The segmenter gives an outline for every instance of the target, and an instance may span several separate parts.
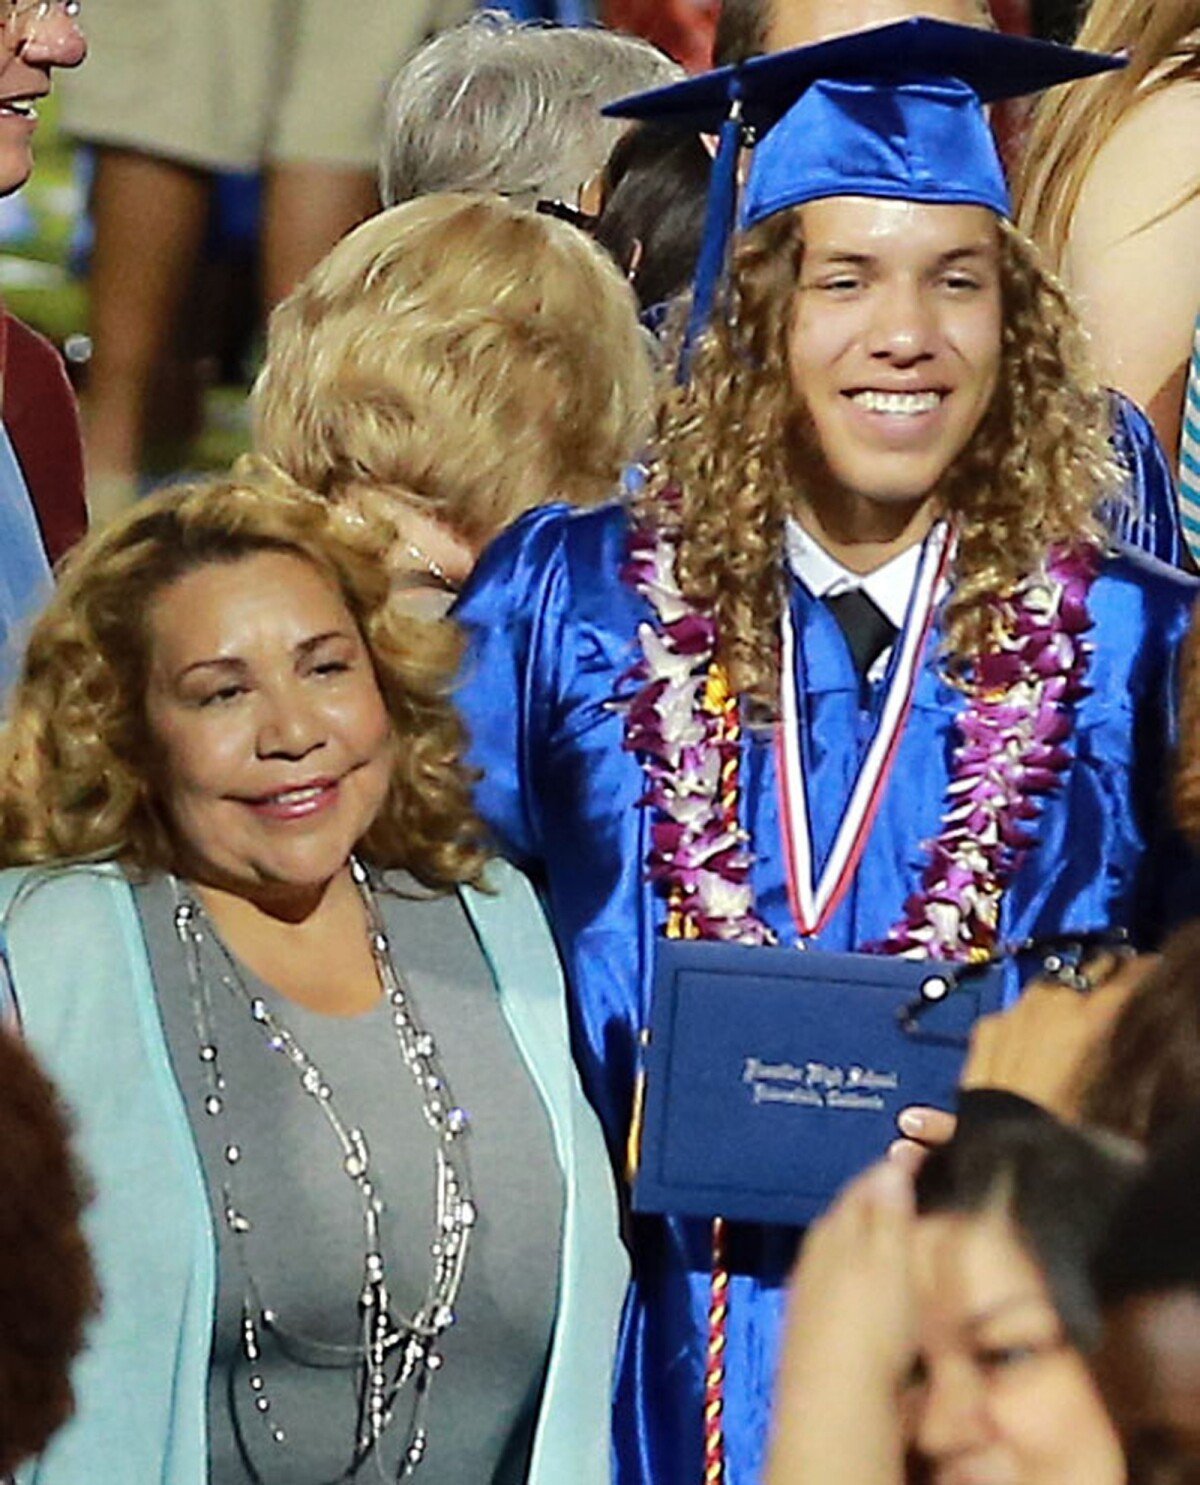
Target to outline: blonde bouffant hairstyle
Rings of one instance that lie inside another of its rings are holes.
[[[377,215],[341,241],[271,316],[266,360],[253,394],[255,446],[306,487],[328,497],[362,483],[395,492],[475,546],[481,546],[528,508],[559,499],[586,506],[611,498],[620,474],[648,432],[654,402],[649,342],[639,326],[633,292],[601,249],[570,225],[490,197],[447,193],[411,201]]]
[[[183,576],[210,564],[232,563],[266,552],[284,552],[310,563],[336,586],[362,633],[397,740],[392,779],[383,807],[359,846],[364,857],[383,867],[403,866],[434,888],[479,878],[487,854],[471,803],[471,777],[464,764],[465,735],[449,697],[462,647],[454,625],[407,618],[390,602],[389,581],[378,557],[387,537],[361,514],[352,518],[260,462],[245,458],[228,477],[166,489],[144,500],[73,549],[64,563],[55,594],[33,629],[0,742],[0,862],[16,864],[112,859],[138,870],[173,869],[179,857],[171,825],[160,806],[155,747],[145,707],[150,661],[149,614],[155,599]]]
[[[788,376],[788,340],[804,248],[801,210],[779,213],[744,234],[735,251],[727,302],[694,349],[691,379],[667,392],[660,410],[656,463],[637,505],[641,520],[666,525],[677,541],[677,576],[687,599],[717,619],[720,657],[733,686],[766,718],[775,714],[778,691],[778,630],[784,591],[781,562],[785,524],[820,453]],[[1031,244],[999,218],[1003,356],[996,390],[977,431],[944,477],[938,494],[942,508],[956,517],[958,544],[954,583],[943,620],[945,670],[961,685],[970,685],[969,657],[995,639],[996,597],[1039,569],[1053,545],[1100,541],[1096,506],[1117,491],[1119,478],[1109,447],[1110,407],[1083,360],[1082,338],[1062,287],[1044,271]],[[678,490],[678,500],[663,501],[664,490]]]

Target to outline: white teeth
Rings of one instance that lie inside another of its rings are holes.
[[[0,103],[0,112],[11,114],[26,119],[33,119],[37,117],[36,107],[33,102],[12,100]]]
[[[318,785],[281,793],[271,797],[271,803],[288,805],[308,802],[317,798],[324,792],[324,786]]]
[[[870,412],[894,415],[913,416],[933,411],[940,405],[942,394],[936,391],[910,392],[888,392],[876,390],[864,390],[853,395],[855,404]]]

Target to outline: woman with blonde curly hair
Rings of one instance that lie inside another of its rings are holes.
[[[379,214],[345,238],[272,315],[266,360],[254,392],[256,446],[304,486],[330,497],[383,508],[400,533],[390,556],[397,571],[457,589],[486,543],[527,509],[556,499],[591,506],[609,498],[649,428],[651,377],[649,354],[631,290],[608,257],[578,230],[495,197],[445,194],[420,198]]]
[[[513,858],[545,873],[551,917],[566,959],[577,1056],[617,1160],[631,1131],[640,1045],[664,937],[854,953],[860,977],[886,979],[881,955],[977,962],[997,955],[1010,998],[1030,965],[1011,951],[1024,941],[1116,925],[1150,941],[1161,931],[1157,883],[1173,870],[1160,792],[1170,742],[1173,659],[1197,587],[1188,577],[1106,545],[1095,510],[1114,490],[1105,401],[1082,359],[1070,306],[1009,219],[1007,188],[974,79],[991,99],[1111,64],[1106,60],[976,29],[910,21],[765,59],[638,100],[627,110],[712,130],[731,105],[758,134],[714,324],[690,347],[690,377],[664,395],[646,483],[628,506],[531,512],[485,554],[456,611],[472,637],[459,698],[482,772],[476,803]],[[615,1433],[619,1485],[718,1477],[738,1485],[758,1478],[787,1243],[770,1232],[738,1247],[732,1273],[704,1223],[673,1215],[640,1221],[619,1368]],[[814,1126],[797,1106],[789,1150],[838,1149],[846,1122]],[[730,1052],[734,1011],[713,1021],[710,1074]]]
[[[471,803],[463,733],[447,693],[461,650],[454,627],[398,614],[379,557],[385,532],[250,462],[223,479],[155,494],[76,550],[32,636],[0,747],[1,895],[6,966],[24,1030],[70,1104],[96,1195],[89,1232],[105,1304],[74,1380],[78,1411],[35,1468],[38,1482],[240,1482],[406,1477],[420,1466],[434,1480],[607,1481],[608,1362],[625,1272],[602,1141],[571,1072],[555,956],[528,885],[489,855]]]

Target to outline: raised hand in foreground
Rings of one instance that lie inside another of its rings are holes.
[[[857,1178],[807,1234],[793,1282],[784,1352],[776,1388],[772,1446],[764,1485],[899,1485],[904,1479],[904,1441],[898,1395],[911,1367],[917,1335],[911,1266],[914,1201],[911,1175],[899,1164],[884,1161]]]

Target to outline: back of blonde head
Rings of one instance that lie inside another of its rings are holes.
[[[1128,50],[1130,61],[1125,69],[1047,92],[1036,109],[1015,187],[1017,224],[1038,244],[1052,268],[1060,269],[1071,221],[1085,176],[1095,156],[1121,117],[1147,94],[1180,82],[1200,80],[1200,0],[1093,0],[1076,41],[1079,46],[1101,51]]]
[[[344,239],[272,315],[266,361],[253,395],[256,446],[300,483],[327,496],[361,483],[387,488],[407,497],[472,543],[483,544],[524,510],[558,498],[586,505],[607,498],[646,431],[652,394],[649,353],[631,290],[601,251],[573,227],[490,198],[446,194],[403,204],[374,217]]]

